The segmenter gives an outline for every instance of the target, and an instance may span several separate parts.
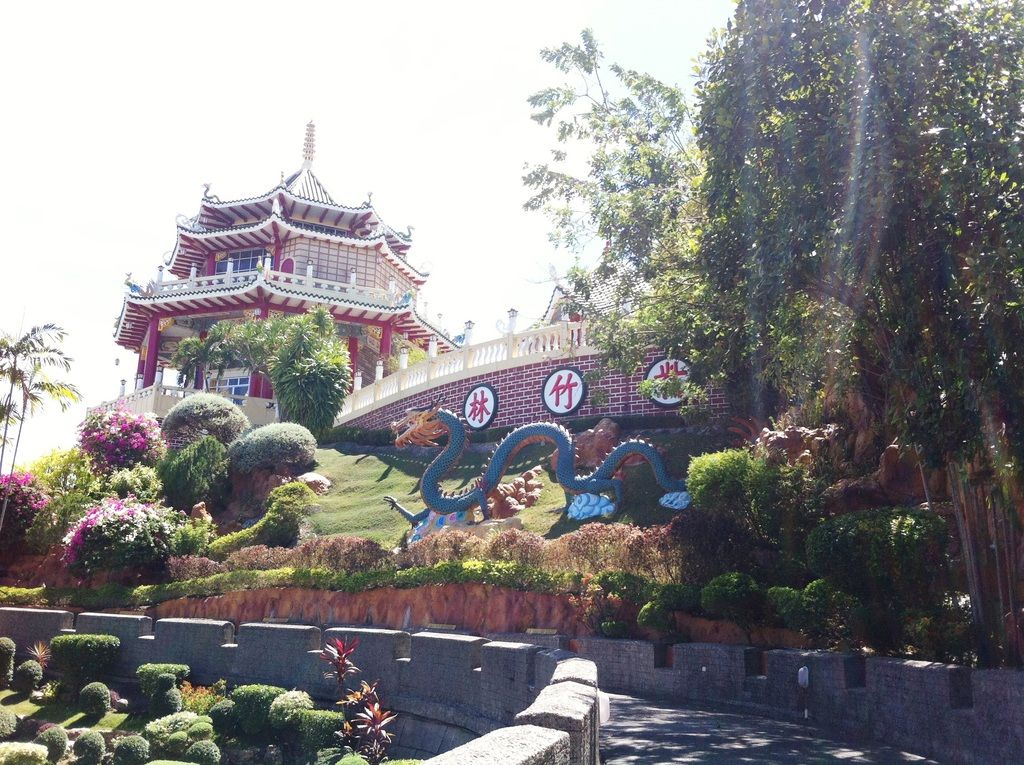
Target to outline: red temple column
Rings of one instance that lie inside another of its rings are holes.
[[[154,385],[157,369],[160,337],[159,326],[160,316],[153,316],[149,322],[147,348],[147,352],[143,374],[143,387],[148,387]]]
[[[358,366],[359,341],[356,336],[348,336],[348,351],[350,359],[350,374],[352,382],[350,384],[350,392],[354,384],[355,376]]]
[[[392,340],[393,328],[391,324],[385,324],[382,329],[380,347],[380,355],[381,359],[385,359],[390,356],[392,349]]]

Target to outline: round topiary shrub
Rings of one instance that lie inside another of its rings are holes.
[[[110,692],[108,687],[104,684],[100,682],[92,682],[83,687],[79,694],[79,704],[85,714],[90,715],[102,716],[110,711]]]
[[[762,619],[765,609],[765,593],[753,578],[746,574],[735,572],[730,572],[714,578],[701,591],[701,608],[711,616],[732,621],[745,630]]]
[[[242,473],[249,473],[263,469],[272,469],[280,473],[288,472],[294,475],[300,474],[312,468],[315,462],[316,440],[308,429],[295,423],[276,423],[255,428],[232,443],[228,452],[232,469]]]
[[[314,705],[312,699],[309,694],[303,691],[293,690],[285,693],[274,699],[269,708],[269,719],[272,726],[279,729],[292,727],[297,724],[297,716],[301,711],[313,709]]]
[[[82,733],[76,740],[73,747],[73,751],[76,756],[75,765],[100,765],[106,750],[106,746],[103,736],[97,731],[89,730]]]
[[[113,756],[112,765],[144,765],[149,761],[150,745],[146,739],[138,735],[131,735],[118,739],[113,746]]]
[[[335,733],[343,728],[345,721],[344,714],[327,710],[318,710],[314,709],[301,711],[298,715],[298,723],[300,746],[303,753],[308,756],[313,757],[320,750],[338,745],[338,739]]]
[[[177,733],[181,734],[174,746],[180,746],[180,737],[184,738],[185,748],[188,744],[187,731],[196,723],[200,721],[210,722],[210,717],[201,716],[191,711],[182,711],[153,720],[144,727],[143,734],[150,743],[154,755],[160,756],[166,753],[178,754],[181,752],[171,752],[170,737]],[[180,750],[184,752],[184,747]]]
[[[187,732],[183,731],[178,731],[171,734],[168,738],[164,747],[168,753],[176,756],[183,754],[188,747],[189,743]]]
[[[228,698],[213,705],[208,712],[216,731],[223,736],[234,736],[238,729],[237,718],[235,711],[236,704]]]
[[[18,726],[18,722],[17,717],[14,712],[4,708],[0,708],[0,741],[8,739],[14,735]]]
[[[18,666],[14,671],[11,683],[11,687],[16,691],[22,693],[29,694],[37,688],[42,680],[43,674],[43,670],[40,664],[34,660],[27,660]]]
[[[173,407],[165,416],[161,427],[165,437],[171,443],[189,444],[205,436],[212,437],[224,445],[230,444],[252,425],[239,407],[223,396],[207,393],[196,393],[185,398]]]
[[[187,732],[188,737],[191,742],[203,741],[212,739],[214,734],[214,728],[211,722],[199,721],[192,725]]]
[[[650,601],[643,606],[640,610],[637,617],[637,624],[642,627],[664,633],[671,632],[674,628],[674,622],[670,613],[659,601]]]
[[[188,677],[191,668],[184,664],[162,663],[147,663],[139,666],[136,671],[142,693],[147,699],[151,698],[156,692],[158,688],[158,678],[164,674],[171,674],[174,679],[172,686]]]
[[[153,714],[164,716],[176,713],[182,711],[183,701],[180,691],[173,687],[163,691],[159,691],[150,699],[150,708]]]
[[[38,744],[6,742],[8,743],[0,743],[0,762],[4,765],[48,765],[47,752],[46,747]]]
[[[208,740],[203,740],[192,744],[184,753],[184,760],[191,763],[196,763],[199,765],[219,765],[221,758],[221,753],[215,742]]]
[[[10,638],[4,637],[0,637],[0,689],[8,687],[12,679],[14,664],[14,658],[16,651],[16,645]]]
[[[269,727],[270,706],[276,698],[286,693],[286,689],[267,685],[253,684],[236,687],[230,694],[230,699],[235,702],[235,716],[241,731],[248,735],[255,735]]]
[[[47,758],[50,763],[56,763],[64,757],[69,747],[69,740],[66,732],[61,726],[54,726],[39,733],[33,742],[46,747],[48,753]]]

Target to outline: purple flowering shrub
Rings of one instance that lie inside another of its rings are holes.
[[[0,549],[8,549],[24,540],[26,532],[32,524],[37,514],[46,507],[50,500],[36,485],[32,474],[20,471],[16,471],[11,474],[0,476],[0,507],[7,498],[7,507],[0,536]]]
[[[135,414],[119,407],[111,411],[90,413],[80,426],[79,435],[80,449],[88,455],[97,469],[105,473],[139,464],[155,466],[167,451],[159,424],[152,414]]]
[[[99,505],[89,509],[84,517],[71,527],[64,539],[63,561],[75,571],[90,574],[103,570],[115,570],[163,565],[169,557],[174,533],[188,521],[184,514],[162,506],[142,503],[131,496],[125,499],[113,497],[102,500]]]

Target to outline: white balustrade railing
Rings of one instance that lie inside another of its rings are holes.
[[[300,273],[288,273],[266,269],[227,273],[156,282],[151,285],[154,296],[172,295],[180,293],[239,287],[261,280],[269,284],[278,284],[321,294],[327,297],[340,297],[358,302],[389,306],[398,304],[402,297],[383,289],[363,287],[346,282],[338,282]]]
[[[178,386],[158,384],[137,390],[117,399],[92,407],[88,411],[110,411],[118,407],[122,407],[131,412],[139,414],[151,413],[159,417],[164,417],[172,407],[184,398],[203,391]],[[262,425],[278,421],[275,400],[256,397],[233,395],[212,391],[229,399],[242,408],[249,419],[254,425]]]
[[[539,361],[554,357],[568,357],[586,347],[586,334],[583,322],[569,322],[525,331],[451,351],[423,361],[404,370],[400,370],[349,395],[338,419],[342,422],[382,402],[414,389],[427,389],[432,386],[496,369]]]

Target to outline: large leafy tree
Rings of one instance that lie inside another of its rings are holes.
[[[694,379],[717,379],[729,387],[733,401],[756,413],[773,414],[795,403],[816,402],[844,415],[862,436],[862,448],[897,438],[949,473],[982,662],[1024,663],[1024,617],[1017,593],[1023,550],[1024,387],[1020,341],[1024,334],[1024,242],[1022,139],[1024,131],[1024,9],[1014,0],[964,4],[947,0],[744,0],[727,30],[713,40],[700,71],[695,129],[704,169],[698,183],[699,227],[655,226],[662,248],[651,247],[648,262],[654,267],[648,302],[634,313],[639,339],[682,349],[693,361]],[[609,174],[598,143],[591,166],[600,199],[645,197],[645,183]],[[604,260],[633,265],[636,254],[612,241]],[[590,201],[596,220],[615,220]]]

